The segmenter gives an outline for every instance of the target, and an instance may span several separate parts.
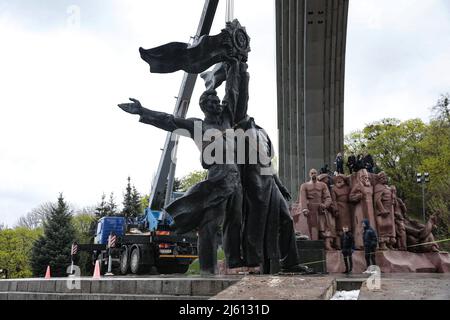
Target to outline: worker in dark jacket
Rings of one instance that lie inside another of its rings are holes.
[[[376,250],[378,243],[378,238],[376,233],[372,227],[371,228],[370,223],[368,219],[364,219],[362,223],[364,228],[363,239],[365,253],[365,257],[367,266],[368,267],[372,265],[376,265],[375,256]]]
[[[341,153],[338,153],[335,160],[336,168],[336,172],[337,170],[338,174],[344,174],[344,159]]]
[[[350,174],[357,171],[356,168],[356,164],[357,160],[355,154],[352,152],[350,156],[348,157],[347,164],[348,169],[349,167]]]
[[[355,246],[353,234],[349,231],[348,227],[344,227],[343,230],[343,235],[341,238],[341,244],[342,252],[344,259],[345,267],[346,269],[344,273],[349,275],[352,271],[353,265],[352,255],[354,250],[354,244]]]

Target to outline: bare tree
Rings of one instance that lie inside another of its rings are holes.
[[[449,93],[445,94],[442,94],[437,103],[432,109],[434,117],[438,120],[450,123],[450,94]]]
[[[43,223],[51,211],[53,207],[53,203],[49,202],[46,202],[37,207],[33,209],[26,215],[20,218],[17,224],[18,227],[22,227],[30,229],[35,229],[40,227],[44,224]]]

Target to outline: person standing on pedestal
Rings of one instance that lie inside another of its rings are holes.
[[[364,219],[362,224],[363,226],[364,231],[363,238],[364,244],[365,258],[367,266],[367,268],[371,266],[372,265],[376,265],[375,255],[378,242],[378,238],[376,233],[374,229],[370,226],[370,223],[368,219]]]
[[[336,166],[336,170],[338,174],[344,174],[344,161],[343,157],[341,153],[338,153],[336,158],[335,161]]]
[[[353,264],[352,256],[354,249],[354,239],[353,235],[346,226],[342,230],[343,234],[341,238],[341,242],[342,254],[343,254],[345,267],[346,269],[344,273],[348,274],[352,272]]]
[[[356,167],[356,158],[354,152],[352,152],[350,156],[348,158],[347,162],[347,166],[349,169],[350,174],[357,171],[355,167]]]

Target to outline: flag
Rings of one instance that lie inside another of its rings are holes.
[[[182,70],[188,73],[194,74],[198,74],[203,72],[215,64],[221,62],[228,53],[230,49],[225,45],[223,45],[224,41],[230,34],[223,30],[220,34],[213,36],[203,35],[196,44],[192,46],[186,43],[177,42],[173,42],[151,49],[139,48],[141,58],[149,64],[151,73],[170,73]]]

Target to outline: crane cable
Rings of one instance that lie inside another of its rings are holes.
[[[234,19],[234,0],[227,0],[226,3],[226,18],[225,16],[226,22],[232,22]]]

